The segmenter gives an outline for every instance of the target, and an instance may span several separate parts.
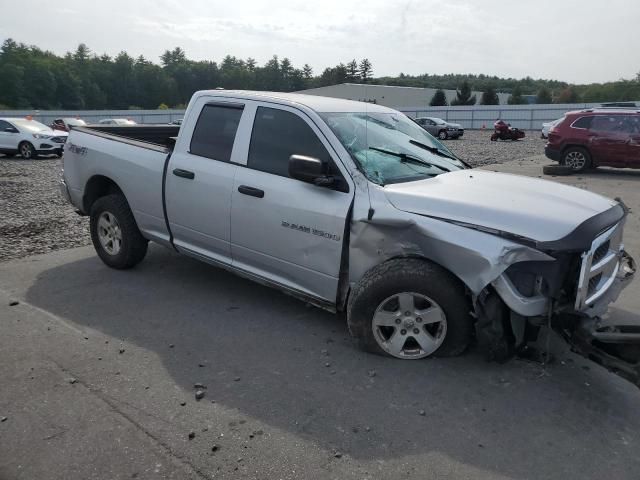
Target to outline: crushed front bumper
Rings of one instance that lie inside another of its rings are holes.
[[[561,332],[575,352],[595,362],[640,387],[640,316],[636,314],[624,315],[615,314],[615,318],[604,316],[610,303],[616,300],[621,291],[633,280],[636,270],[635,262],[626,252],[622,251],[618,268],[614,279],[607,291],[599,298],[597,302],[586,310],[583,316],[563,320],[564,325]]]

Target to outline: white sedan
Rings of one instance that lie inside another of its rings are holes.
[[[37,158],[38,155],[49,155],[54,154],[58,156],[62,155],[64,145],[69,133],[60,131],[54,130],[48,126],[29,118],[0,118],[0,153],[13,155],[20,154],[23,159],[30,159]]]
[[[542,124],[541,138],[545,139],[549,137],[548,136],[550,129],[559,123],[564,118],[561,118],[550,122],[546,122]]]

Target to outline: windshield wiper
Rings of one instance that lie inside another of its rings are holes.
[[[455,156],[439,148],[427,145],[412,139],[408,141],[413,145],[417,146],[438,155],[454,160],[459,161]]]
[[[405,153],[401,152],[396,152],[377,147],[369,147],[369,149],[400,158],[404,162],[411,162],[431,167],[434,167],[438,169],[447,172],[451,171],[438,165],[430,163],[417,157],[410,154]]]

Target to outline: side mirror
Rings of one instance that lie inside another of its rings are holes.
[[[334,182],[334,177],[326,175],[326,164],[317,158],[300,155],[291,155],[289,159],[289,176],[299,180],[321,186],[331,186]]]

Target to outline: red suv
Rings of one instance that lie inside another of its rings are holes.
[[[640,168],[640,110],[610,109],[587,110],[568,112],[562,121],[550,130],[544,154],[550,159],[571,167],[576,173],[598,166],[605,166],[633,168]]]

